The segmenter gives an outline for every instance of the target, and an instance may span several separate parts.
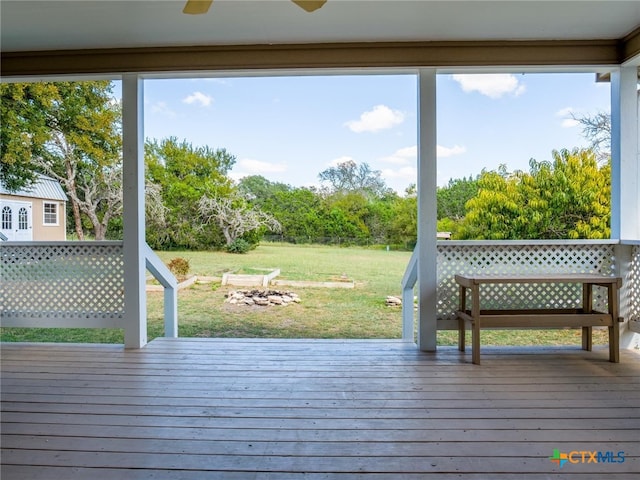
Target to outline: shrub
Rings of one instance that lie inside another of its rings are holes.
[[[181,278],[185,278],[189,272],[190,268],[189,260],[179,257],[178,257],[171,260],[167,265],[169,269],[176,277]]]
[[[227,251],[230,253],[234,253],[243,254],[248,252],[251,248],[251,244],[243,239],[237,239],[227,246]]]

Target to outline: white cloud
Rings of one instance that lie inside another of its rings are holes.
[[[463,91],[468,93],[476,91],[493,99],[497,99],[507,94],[514,96],[522,95],[527,88],[512,74],[454,74],[453,79],[460,84]]]
[[[411,146],[399,149],[389,156],[380,158],[380,161],[397,165],[403,165],[416,164],[418,151],[417,146]],[[437,145],[437,158],[444,158],[462,154],[466,152],[466,148],[462,146],[456,145],[452,147],[448,147]]]
[[[406,165],[410,163],[416,164],[417,156],[417,146],[412,146],[399,149],[389,156],[379,159],[384,162],[393,164],[398,165]]]
[[[372,109],[361,114],[359,120],[352,120],[345,123],[344,125],[354,132],[358,133],[365,132],[376,132],[381,130],[388,129],[403,122],[405,114],[398,110],[394,110],[384,105],[375,105]]]
[[[158,101],[151,104],[151,112],[153,113],[157,113],[165,115],[171,117],[175,117],[176,113],[172,110],[171,110],[166,102],[162,101]]]
[[[573,114],[575,113],[575,109],[571,107],[566,107],[556,112],[556,116],[562,118],[561,125],[564,128],[571,128],[575,127],[579,125],[579,121],[573,118]]]
[[[565,107],[556,112],[555,116],[562,117],[567,117],[572,115],[575,111],[576,110],[572,107]]]
[[[249,174],[245,172],[234,172],[232,171],[228,173],[228,177],[237,182],[241,180],[241,179],[250,175],[251,174]]]
[[[444,158],[462,154],[466,152],[466,148],[462,146],[455,145],[452,147],[448,147],[437,145],[437,158]]]
[[[206,107],[210,106],[213,101],[213,97],[210,96],[198,91],[197,91],[183,99],[183,103],[192,104],[197,103],[202,106]]]
[[[381,169],[381,175],[388,187],[393,189],[400,195],[404,195],[406,189],[409,185],[417,183],[417,167],[406,166],[396,169]]]
[[[562,120],[561,125],[564,128],[572,128],[577,126],[581,123],[577,120],[572,118],[567,118]]]
[[[286,164],[276,164],[247,158],[239,161],[238,164],[242,169],[246,175],[283,172],[287,170]]]

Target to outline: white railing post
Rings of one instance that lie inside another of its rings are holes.
[[[612,179],[611,190],[612,194],[611,229],[611,238],[623,240],[640,240],[640,154],[639,141],[640,131],[638,89],[638,66],[619,67],[611,73],[611,130]]]
[[[418,204],[418,241],[416,246],[417,258],[419,295],[418,296],[418,347],[424,351],[435,351],[437,338],[437,203],[436,195],[437,185],[437,158],[436,69],[419,69],[418,96],[419,101],[418,118],[418,175],[417,182]]]
[[[178,289],[176,278],[150,247],[145,243],[145,254],[146,268],[151,272],[155,279],[159,281],[164,288],[164,329],[165,337],[178,338],[177,294]]]
[[[142,348],[147,342],[146,276],[144,249],[145,243],[144,153],[143,112],[143,81],[138,74],[125,74],[122,78],[122,100],[123,160],[123,212],[124,234],[123,248],[124,250],[125,348]]]
[[[415,248],[406,269],[402,282],[402,340],[408,342],[414,342],[414,288],[417,281],[417,252]]]

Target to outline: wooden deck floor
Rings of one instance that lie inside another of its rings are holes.
[[[91,480],[324,479],[412,480],[417,479],[587,479],[640,478],[640,353],[621,351],[621,364],[608,363],[606,349],[586,353],[577,348],[547,349],[483,348],[483,366],[471,365],[470,354],[442,348],[435,354],[420,353],[413,345],[390,341],[156,339],[140,351],[124,351],[121,346],[2,344],[2,480],[39,479]],[[550,460],[554,450],[612,452],[615,460],[621,451],[625,462],[567,463],[561,468]]]

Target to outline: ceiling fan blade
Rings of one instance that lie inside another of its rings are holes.
[[[303,9],[308,12],[312,12],[320,8],[325,4],[327,0],[292,0],[294,3]]]
[[[214,0],[188,0],[185,5],[184,9],[182,13],[195,15],[207,13],[213,1]]]

